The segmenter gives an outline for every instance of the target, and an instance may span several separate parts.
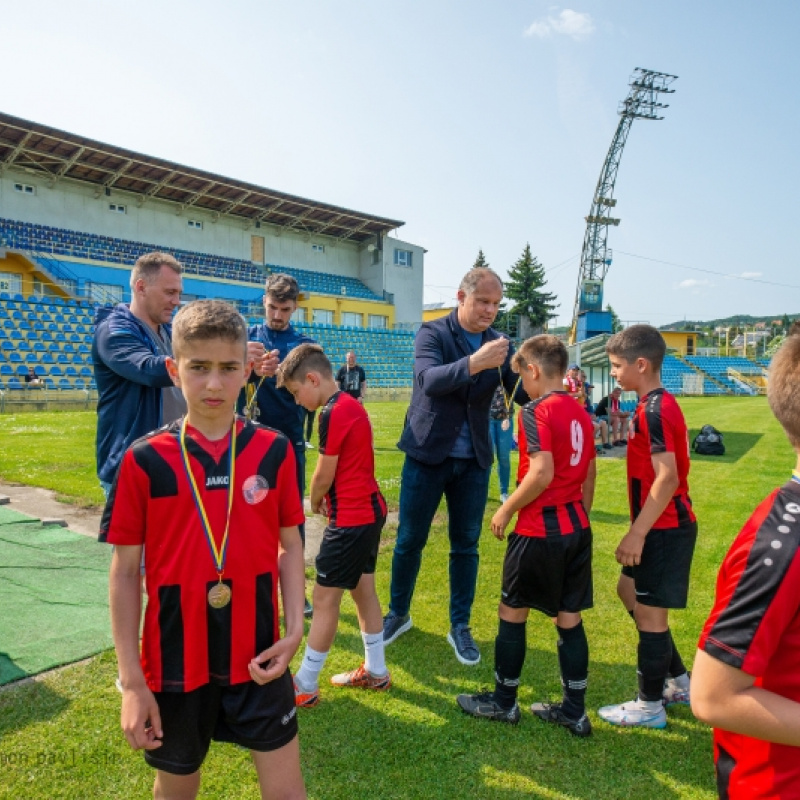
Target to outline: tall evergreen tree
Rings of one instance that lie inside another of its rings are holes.
[[[508,279],[505,283],[505,295],[516,304],[509,309],[509,314],[526,315],[532,328],[546,328],[547,323],[558,304],[554,302],[558,296],[540,291],[546,283],[544,268],[531,253],[530,245],[526,244],[523,254],[509,270]]]
[[[611,316],[611,332],[616,333],[624,329],[621,321],[613,308],[608,303],[606,310]]]
[[[479,251],[475,261],[472,268],[478,268],[483,267],[485,268],[490,266],[486,260],[482,249],[479,249]]]

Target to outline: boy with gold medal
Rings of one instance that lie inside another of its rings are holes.
[[[251,370],[246,358],[247,331],[243,318],[229,305],[219,301],[196,301],[177,314],[173,330],[174,359],[167,361],[171,376],[187,400],[188,416],[137,441],[126,453],[102,520],[101,536],[115,545],[109,584],[112,627],[122,688],[122,728],[133,749],[144,749],[146,761],[158,770],[153,795],[195,797],[200,786],[200,768],[212,740],[233,742],[251,751],[263,797],[304,798],[292,683],[287,667],[302,639],[304,571],[298,526],[304,519],[296,483],[293,447],[283,435],[234,416],[234,403]],[[147,599],[140,657],[138,639],[141,599],[139,560],[145,544]],[[277,590],[280,581],[286,631],[281,638]]]

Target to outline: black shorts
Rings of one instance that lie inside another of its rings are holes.
[[[697,535],[697,523],[693,522],[683,527],[670,529],[651,529],[646,538],[639,565],[622,567],[622,573],[634,580],[637,603],[653,607],[683,609],[687,605],[690,571]]]
[[[371,574],[375,572],[381,533],[386,519],[382,517],[376,522],[361,526],[343,527],[328,526],[325,530],[319,552],[316,558],[317,583],[324,587],[338,588],[352,590],[356,588],[363,574]]]
[[[590,527],[562,536],[536,537],[524,536],[514,533],[510,534],[504,561],[501,601],[507,606],[514,608],[531,608],[539,610],[551,617],[556,617],[559,611],[576,613],[592,607],[593,603],[592,570],[592,532]]]
[[[189,775],[200,769],[212,740],[234,743],[250,750],[265,752],[278,749],[289,743],[298,734],[295,699],[291,675],[288,670],[279,679],[263,685],[250,681],[232,686],[206,685],[187,693],[157,692],[155,696],[159,709],[164,734],[161,747],[143,753],[149,766],[176,775]]]

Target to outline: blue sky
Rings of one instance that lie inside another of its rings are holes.
[[[615,193],[621,225],[608,236],[614,255],[604,293],[621,318],[662,324],[684,318],[800,313],[800,277],[795,246],[800,179],[798,103],[800,4],[767,0],[762,3],[714,0],[657,4],[633,0],[555,4],[530,0],[319,0],[139,1],[76,0],[70,3],[31,0],[8,5],[3,14],[4,72],[2,111],[103,141],[329,203],[405,220],[398,236],[426,247],[425,301],[449,301],[480,247],[503,276],[528,243],[548,273],[548,290],[558,294],[560,325],[571,317],[586,215],[618,119],[616,110],[635,66],[678,75],[663,122],[635,121],[622,158]]]

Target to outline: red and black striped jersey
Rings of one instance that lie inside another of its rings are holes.
[[[101,522],[101,537],[116,545],[144,545],[147,598],[142,644],[142,665],[148,685],[153,691],[187,692],[209,683],[231,685],[251,680],[247,667],[250,660],[279,639],[277,586],[280,528],[297,525],[305,521],[297,487],[293,447],[278,431],[238,419],[233,494],[228,544],[223,579],[231,590],[231,601],[221,609],[210,606],[206,594],[219,579],[181,456],[180,420],[133,443],[125,454]],[[218,548],[221,544],[227,517],[230,438],[213,443],[189,425],[186,440],[189,462]]]
[[[334,479],[326,497],[330,525],[340,527],[350,527],[370,524],[386,516],[386,505],[375,478],[373,435],[371,425],[366,411],[360,403],[345,392],[338,391],[327,401],[321,412],[319,422],[319,452],[323,455],[338,457]]]
[[[633,417],[633,426],[629,433],[627,455],[628,488],[631,520],[635,521],[643,507],[655,479],[655,473],[652,461],[652,455],[668,452],[674,453],[679,483],[671,499],[652,528],[665,529],[684,526],[696,520],[688,493],[689,453],[688,433],[682,411],[674,397],[663,388],[658,388],[640,398]]]
[[[540,537],[569,534],[590,526],[582,501],[582,486],[587,476],[590,463],[595,457],[594,439],[592,422],[584,407],[562,390],[547,394],[526,404],[519,415],[518,428],[518,441],[520,454],[517,483],[521,483],[529,468],[528,454],[552,452],[554,467],[553,478],[545,490],[531,503],[519,511],[514,533],[522,535]]]
[[[756,678],[755,685],[800,703],[800,484],[791,482],[772,493],[758,506],[729,549],[718,574],[715,604],[702,632],[698,647],[709,655]],[[714,748],[720,786],[726,787],[729,800],[797,797],[800,785],[800,752],[797,747],[767,742],[740,734],[714,729]]]

